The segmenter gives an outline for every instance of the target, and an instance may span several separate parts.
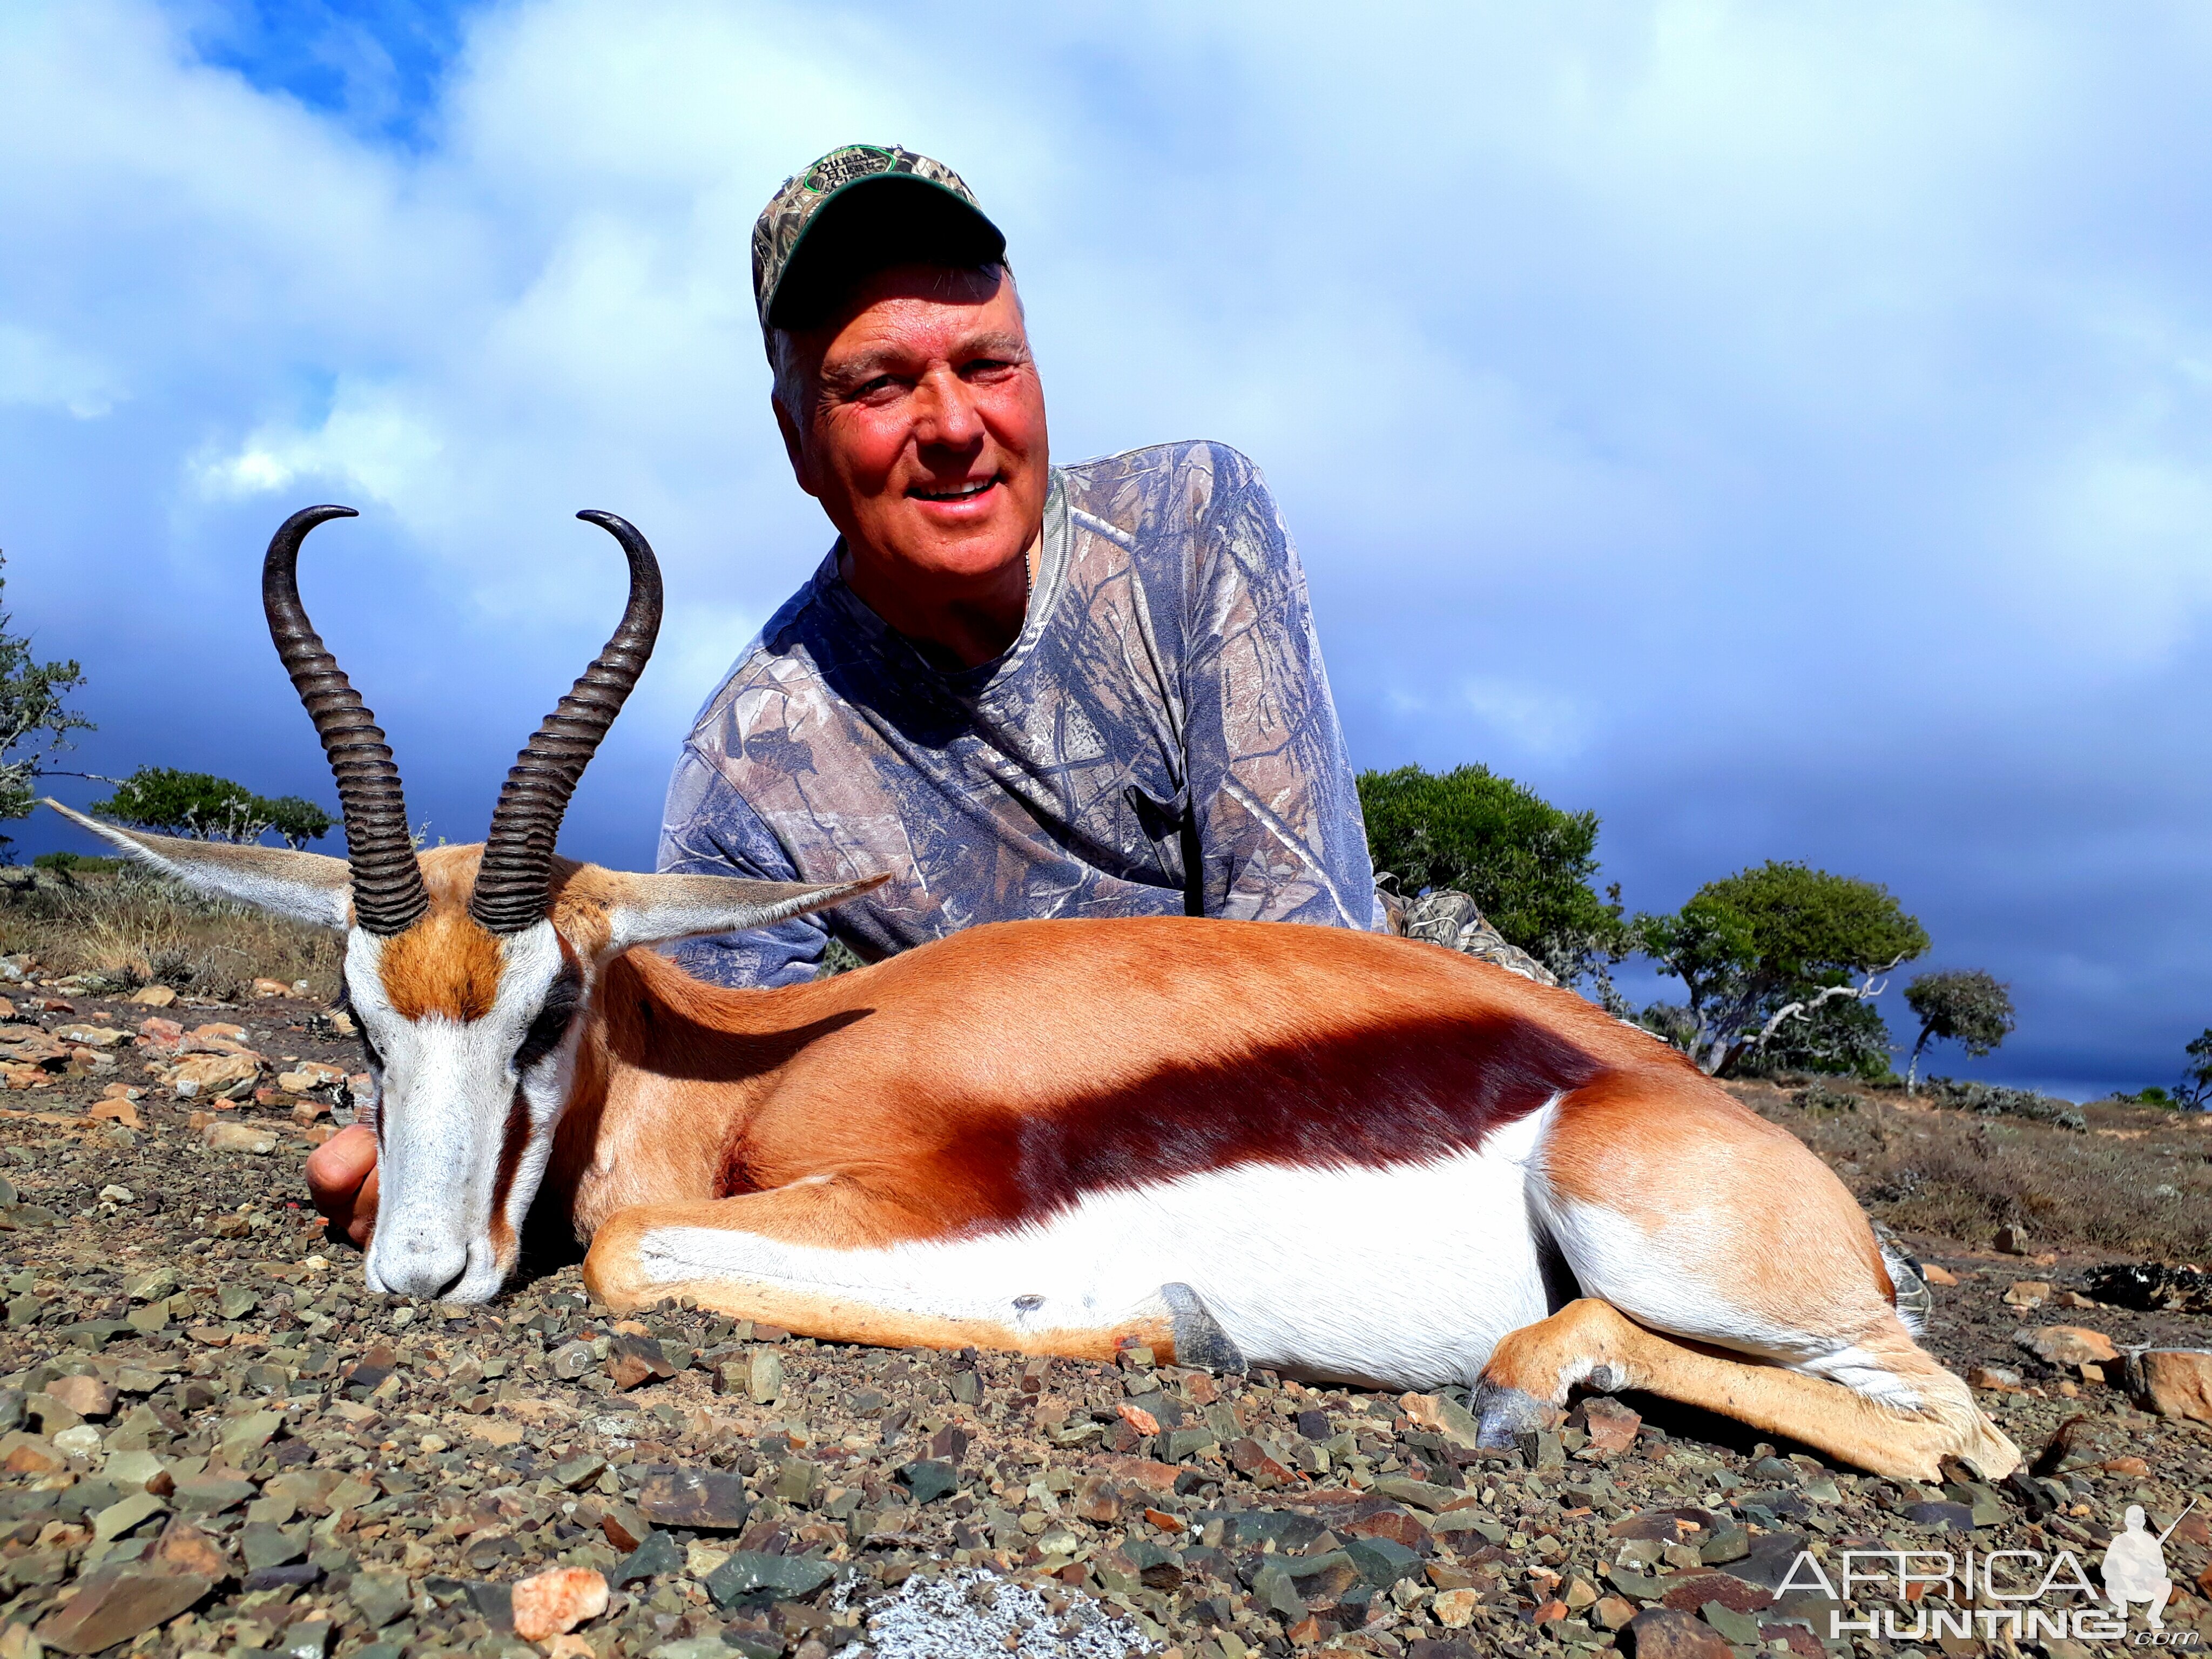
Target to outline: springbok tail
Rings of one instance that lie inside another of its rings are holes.
[[[1933,1296],[1920,1265],[1904,1244],[1885,1224],[1869,1217],[1869,1224],[1880,1247],[1885,1267],[1893,1285],[1895,1310],[1899,1319],[1917,1340],[1924,1334],[1933,1307]]]

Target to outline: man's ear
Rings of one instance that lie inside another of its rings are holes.
[[[775,883],[708,875],[593,873],[605,885],[593,896],[603,904],[609,957],[636,946],[668,943],[684,939],[763,927],[837,903],[879,885],[887,876],[834,884]]]
[[[198,841],[149,834],[98,821],[48,798],[42,803],[82,828],[106,840],[129,856],[173,877],[199,893],[237,901],[275,915],[342,931],[351,924],[350,870],[343,859],[290,849]]]
[[[781,398],[772,392],[771,405],[787,450],[787,458],[799,487],[811,497],[820,494],[810,479],[802,434],[793,415],[786,409]]]

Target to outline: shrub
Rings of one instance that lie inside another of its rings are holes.
[[[33,781],[44,773],[43,761],[68,746],[71,732],[93,729],[92,723],[67,705],[68,696],[85,684],[79,663],[73,660],[35,661],[29,638],[9,632],[11,615],[0,610],[0,822],[25,817],[34,805]],[[12,860],[11,838],[0,835],[0,860]]]
[[[2073,1102],[2039,1092],[1975,1081],[1960,1081],[1947,1078],[1931,1078],[1926,1086],[1935,1102],[1989,1117],[2008,1116],[2049,1123],[2070,1130],[2085,1130],[2087,1125],[2082,1111]]]
[[[1753,1046],[1740,1057],[1733,1071],[1741,1075],[1768,1075],[1788,1072],[1825,1073],[1851,1077],[1868,1083],[1895,1082],[1889,1030],[1870,997],[1834,999],[1783,1022],[1765,1044]]]
[[[91,811],[146,830],[195,839],[251,843],[272,830],[295,849],[328,833],[337,821],[314,803],[294,795],[270,800],[233,781],[210,774],[143,766],[118,785],[110,798],[93,804]]]
[[[76,874],[108,873],[122,868],[124,860],[88,855],[63,850],[37,854],[32,861],[33,868],[61,873]]]
[[[2205,1262],[2212,1255],[2212,1164],[2205,1164],[2200,1133],[2168,1114],[2119,1107],[2087,1109],[2141,1132],[2121,1139],[2080,1133],[2083,1110],[2054,1100],[2050,1120],[2009,1111],[1805,1110],[1771,1088],[1746,1086],[1745,1103],[1810,1144],[1842,1176],[1875,1218],[1898,1231],[1984,1246],[2002,1224],[2023,1225],[2039,1247]],[[2005,1091],[1999,1103],[2045,1100],[2027,1091]]]
[[[1928,949],[1928,934],[1883,886],[1797,863],[1771,861],[1701,887],[1677,914],[1638,915],[1632,927],[1641,949],[1687,988],[1686,1049],[1708,1074],[1747,1070],[1770,1064],[1764,1050],[1790,1054],[1798,1068],[1878,1075],[1887,1073],[1887,1031],[1871,1009],[1850,1015],[1837,1005],[1869,1002],[1883,989],[1882,975]]]
[[[1625,955],[1630,943],[1614,887],[1602,900],[1592,886],[1599,869],[1594,853],[1600,823],[1595,812],[1567,813],[1522,785],[1476,764],[1432,775],[1417,766],[1360,774],[1358,783],[1370,848],[1377,872],[1395,878],[1400,891],[1409,896],[1448,889],[1468,893],[1502,937],[1537,959],[1564,984],[1603,972]]]
[[[30,953],[48,970],[121,993],[155,981],[226,1000],[243,998],[255,976],[309,981],[312,994],[326,999],[336,995],[343,948],[342,934],[272,916],[235,903],[205,898],[138,866],[126,866],[112,873],[72,870],[72,882],[29,886],[0,907],[0,954]]]
[[[1908,1093],[1914,1090],[1918,1059],[1930,1040],[1957,1041],[1972,1058],[1982,1058],[1993,1052],[2016,1027],[2015,1015],[2008,988],[1984,971],[1953,969],[1918,975],[1906,987],[1905,1001],[1923,1024],[1913,1049],[1906,1079]]]

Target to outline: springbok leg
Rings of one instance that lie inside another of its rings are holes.
[[[975,1270],[972,1245],[941,1245],[915,1239],[913,1218],[852,1180],[834,1176],[714,1201],[633,1206],[614,1214],[595,1234],[583,1271],[592,1294],[618,1311],[683,1295],[720,1314],[763,1322],[818,1339],[890,1346],[975,1347],[1109,1361],[1125,1346],[1149,1346],[1162,1361],[1241,1370],[1243,1358],[1199,1298],[1182,1284],[1133,1286],[1113,1297],[1054,1295],[1051,1285],[1012,1289]],[[1010,1240],[1007,1254],[1019,1258],[1021,1243]]]
[[[1555,1113],[1531,1173],[1530,1202],[1588,1298],[1503,1340],[1485,1369],[1486,1415],[1501,1436],[1535,1409],[1562,1405],[1570,1385],[1643,1388],[1796,1438],[1876,1472],[1933,1479],[1942,1456],[1960,1455],[1995,1479],[2017,1466],[2019,1452],[1980,1413],[1966,1386],[1919,1347],[1897,1312],[1891,1270],[1857,1203],[1829,1169],[1795,1137],[1745,1109],[1720,1090],[1668,1073],[1623,1078],[1567,1097]]]
[[[2018,1463],[2017,1451],[1979,1416],[1965,1389],[1914,1343],[1901,1324],[1861,1345],[1861,1364],[1887,1366],[1898,1386],[1899,1402],[1875,1399],[1840,1382],[1729,1355],[1648,1331],[1601,1300],[1583,1297],[1543,1322],[1509,1335],[1492,1355],[1476,1400],[1486,1438],[1498,1439],[1550,1416],[1576,1381],[1609,1391],[1638,1389],[1722,1414],[1769,1433],[1794,1439],[1874,1474],[1934,1481],[1943,1457],[1961,1456],[1988,1478],[2000,1478]]]

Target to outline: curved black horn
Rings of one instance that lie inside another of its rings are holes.
[[[602,652],[522,750],[501,792],[469,905],[471,916],[491,933],[511,933],[530,927],[545,915],[550,896],[550,863],[562,817],[580,776],[647,663],[660,623],[664,601],[660,574],[651,546],[632,526],[612,513],[590,510],[575,516],[607,530],[620,543],[629,563],[630,591],[623,619]]]
[[[404,932],[422,917],[429,907],[408,825],[399,774],[384,734],[308,621],[298,591],[296,562],[301,545],[309,530],[327,520],[358,516],[350,507],[321,505],[303,508],[283,521],[269,544],[264,568],[264,603],[272,641],[314,725],[335,776],[344,821],[356,921],[368,933],[388,936]]]

